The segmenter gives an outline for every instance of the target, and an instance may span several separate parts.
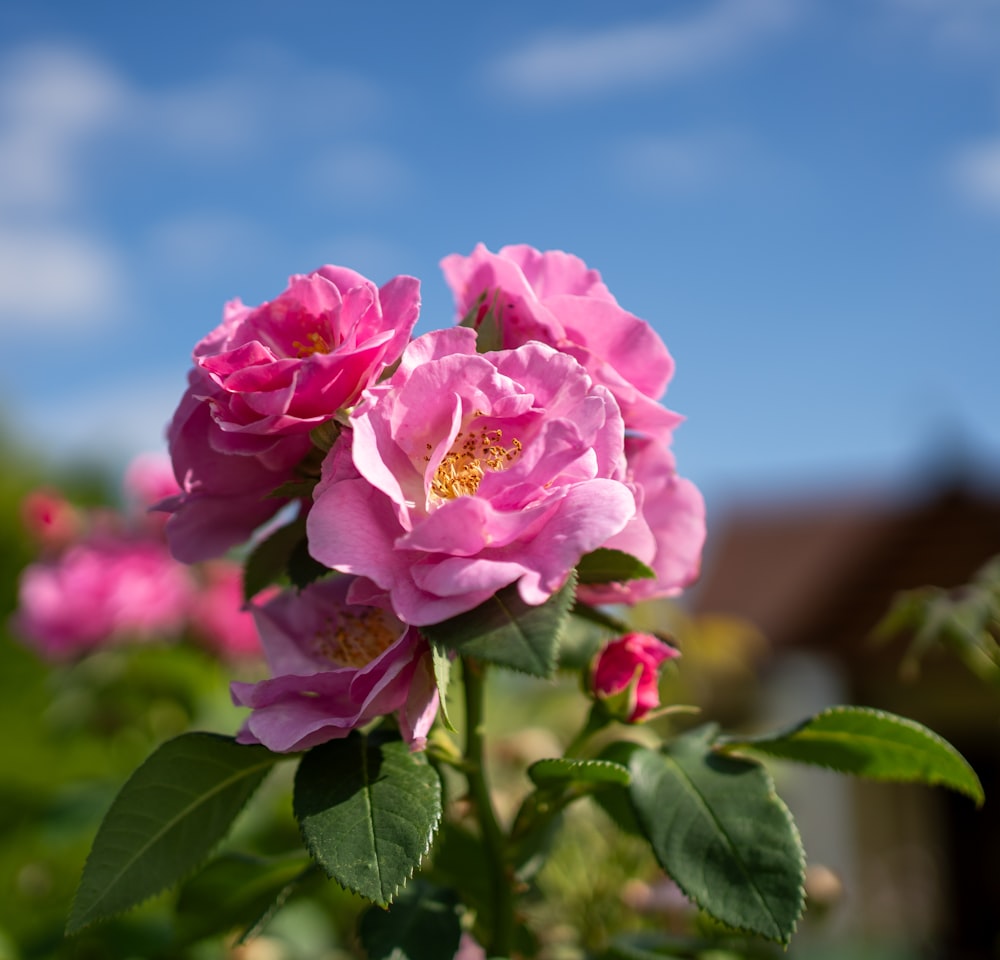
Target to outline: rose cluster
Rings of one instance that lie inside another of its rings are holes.
[[[171,515],[165,530],[175,556],[189,562],[215,557],[254,538],[258,528],[296,508],[311,562],[331,573],[252,605],[273,677],[256,684],[233,684],[235,702],[253,709],[240,737],[280,751],[301,749],[341,735],[381,715],[396,713],[404,737],[417,748],[423,743],[437,710],[437,691],[422,629],[472,610],[506,587],[516,589],[524,604],[541,605],[561,588],[584,556],[604,547],[638,559],[654,575],[622,583],[589,583],[576,594],[586,604],[623,603],[676,593],[696,577],[704,533],[704,507],[696,487],[677,475],[669,442],[680,418],[659,403],[673,372],[672,358],[651,325],[621,308],[595,271],[570,254],[511,245],[494,254],[480,244],[469,256],[449,255],[441,264],[456,301],[459,324],[411,338],[419,311],[419,282],[400,276],[380,287],[346,268],[328,266],[293,278],[279,298],[251,309],[236,300],[226,305],[222,323],[195,347],[189,384],[167,433],[179,492],[160,504]]]
[[[191,569],[174,559],[167,548],[162,515],[148,513],[149,506],[178,491],[168,464],[159,456],[147,455],[136,459],[125,474],[126,509],[79,509],[56,491],[38,490],[28,496],[21,507],[24,526],[40,548],[41,557],[22,571],[13,629],[47,660],[70,661],[109,645],[150,642],[187,636],[226,660],[259,657],[260,645],[252,615],[241,609],[242,578],[239,564],[221,558]]]

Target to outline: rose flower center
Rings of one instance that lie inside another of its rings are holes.
[[[315,652],[339,666],[357,668],[364,667],[384,652],[399,637],[399,630],[393,628],[387,620],[385,612],[378,608],[373,608],[355,616],[345,611],[341,612],[336,627],[331,620],[325,631],[317,632],[314,643]]]
[[[327,341],[321,333],[314,331],[307,334],[305,338],[306,342],[295,340],[292,342],[292,346],[297,352],[297,357],[302,358],[307,357],[318,353],[327,354],[331,353],[331,347]]]
[[[438,466],[431,482],[431,496],[440,501],[475,495],[486,471],[496,472],[505,468],[522,450],[522,442],[514,437],[509,447],[503,445],[503,436],[501,428],[491,430],[470,431],[464,434],[459,431],[454,445]]]

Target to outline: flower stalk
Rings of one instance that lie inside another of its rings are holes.
[[[466,738],[465,749],[465,769],[468,786],[487,856],[492,895],[493,921],[490,940],[487,946],[487,956],[510,956],[514,921],[514,899],[512,877],[507,864],[506,837],[497,819],[485,773],[485,664],[463,657],[463,678],[465,697]]]

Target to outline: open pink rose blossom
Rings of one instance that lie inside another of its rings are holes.
[[[620,307],[595,270],[589,269],[581,259],[562,251],[539,251],[527,245],[507,245],[495,254],[479,243],[470,256],[452,254],[441,261],[442,270],[454,294],[459,317],[465,317],[473,310],[476,328],[490,312],[499,322],[500,346],[511,349],[532,340],[544,342],[577,359],[596,382],[607,387],[617,399],[627,430],[653,434],[665,439],[682,418],[658,404],[673,373],[673,361],[664,343],[649,324]]]
[[[193,562],[217,556],[244,540],[288,501],[267,495],[294,475],[294,469],[311,449],[309,430],[331,419],[339,409],[347,407],[399,357],[419,314],[419,281],[399,276],[380,288],[352,270],[327,265],[311,274],[291,276],[287,290],[274,300],[251,309],[237,299],[226,304],[222,323],[195,347],[188,387],[167,432],[175,475],[183,491],[160,506],[173,515],[167,529],[171,547],[178,559]]]
[[[700,570],[701,555],[706,533],[704,500],[694,484],[676,474],[673,453],[662,443],[650,437],[626,436],[625,447],[628,465],[627,481],[635,496],[638,509],[636,515],[623,530],[605,545],[629,554],[651,566],[656,579],[638,579],[623,583],[581,585],[578,589],[578,598],[591,605],[633,603],[657,597],[676,595],[696,580]]]
[[[502,588],[516,582],[522,600],[537,606],[559,589],[581,557],[621,531],[636,512],[634,496],[624,481],[623,425],[618,406],[607,388],[594,384],[578,361],[536,341],[513,349],[477,355],[474,330],[455,328],[421,336],[405,350],[400,366],[390,379],[368,390],[351,416],[351,426],[329,452],[306,524],[311,554],[327,566],[365,578],[352,591],[354,601],[385,591],[399,619],[415,625],[433,624],[477,606]]]
[[[253,607],[272,678],[256,683],[231,683],[234,703],[253,709],[237,739],[244,743],[262,743],[275,752],[303,751],[322,742],[347,736],[350,731],[388,713],[397,713],[402,736],[415,749],[421,749],[438,710],[438,696],[427,644],[414,628],[405,626],[385,607],[352,604],[347,599],[352,577],[339,577],[311,584],[301,592],[285,591],[267,603]]]
[[[591,676],[593,693],[601,700],[627,693],[628,702],[623,717],[629,722],[637,722],[659,706],[659,671],[663,663],[678,656],[677,650],[654,636],[643,633],[629,633],[608,643],[595,658]]]

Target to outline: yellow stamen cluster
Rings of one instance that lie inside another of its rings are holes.
[[[314,651],[338,666],[360,668],[365,666],[385,651],[398,638],[399,632],[390,625],[385,612],[377,608],[371,608],[356,616],[342,611],[336,623],[331,619],[327,624],[325,630],[316,634],[314,641]]]
[[[296,349],[298,357],[302,358],[310,356],[318,353],[327,354],[331,352],[331,347],[321,333],[315,331],[309,333],[306,337],[307,343],[297,340],[293,341],[292,346]]]
[[[439,500],[453,499],[457,497],[475,495],[487,470],[494,472],[502,470],[521,453],[522,442],[514,437],[509,447],[503,445],[502,429],[471,431],[466,434],[458,433],[455,444],[436,469],[431,485],[431,496]]]

